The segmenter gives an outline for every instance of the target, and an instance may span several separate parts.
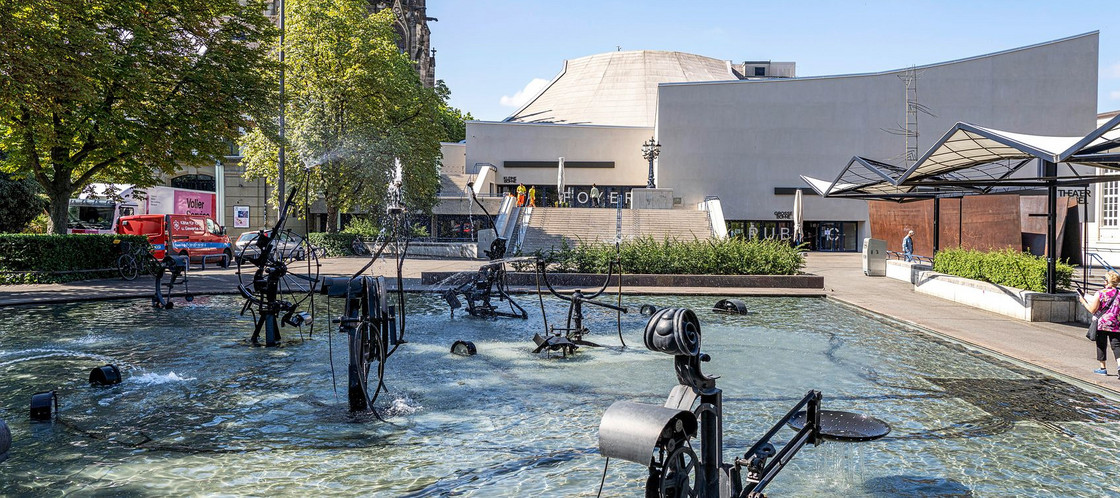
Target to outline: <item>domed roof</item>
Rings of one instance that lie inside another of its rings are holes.
[[[600,54],[565,61],[564,68],[540,94],[505,120],[507,122],[585,124],[654,127],[658,84],[671,82],[726,81],[739,79],[733,71],[730,62],[687,53],[660,51],[620,51]]]

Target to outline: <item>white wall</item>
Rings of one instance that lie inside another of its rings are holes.
[[[504,168],[503,161],[556,161],[563,156],[566,162],[577,161],[614,161],[614,168],[565,168],[565,183],[575,185],[622,185],[645,186],[648,174],[648,163],[642,156],[641,145],[653,135],[653,128],[645,127],[539,124],[470,121],[466,123],[467,148],[465,161],[467,173],[476,173],[479,164],[490,164],[496,167],[496,173],[490,180],[502,183],[502,177],[517,176],[517,182],[529,185],[555,185],[557,172],[555,168]]]
[[[441,142],[441,151],[442,155],[441,164],[441,172],[449,174],[461,174],[465,172],[466,158],[466,144],[457,142]]]
[[[831,77],[659,85],[658,134],[662,148],[658,166],[658,186],[673,188],[685,205],[693,205],[709,194],[721,197],[726,219],[774,220],[774,210],[792,210],[793,196],[774,196],[774,187],[805,187],[798,174],[832,180],[854,154],[899,164],[905,149],[904,138],[884,131],[905,122],[905,85],[899,77],[905,70],[872,74]],[[1094,129],[1097,96],[1098,34],[1090,34],[979,57],[918,68],[918,101],[937,116],[918,115],[918,156],[957,121],[1020,133],[1079,136]],[[865,201],[825,199],[810,195],[804,198],[805,220],[866,221],[867,209]]]

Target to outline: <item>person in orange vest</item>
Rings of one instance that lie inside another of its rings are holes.
[[[529,207],[536,207],[535,202],[536,191],[535,190],[535,186],[531,186],[528,190],[528,203]]]
[[[526,190],[523,184],[519,184],[516,190],[517,196],[517,206],[521,207],[525,205]]]

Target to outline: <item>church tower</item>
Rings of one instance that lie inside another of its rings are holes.
[[[428,21],[438,21],[438,19],[426,16],[426,0],[373,0],[371,3],[375,12],[391,8],[396,18],[395,30],[398,36],[398,46],[402,52],[406,53],[413,62],[424,85],[432,88],[435,83],[435,50],[430,47],[430,31],[427,25]]]

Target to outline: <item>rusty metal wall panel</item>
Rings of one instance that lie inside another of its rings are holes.
[[[915,254],[926,256],[932,256],[933,206],[932,200],[917,201],[901,203],[887,201],[868,201],[871,238],[886,240],[888,251],[902,251],[902,241],[906,234],[906,229],[912,229],[916,232],[913,237]]]
[[[990,195],[970,196],[963,198],[963,207],[962,248],[973,249],[984,251],[996,249],[1012,248],[1018,250],[1022,247],[1020,205],[1019,195],[1014,194]]]
[[[960,198],[949,198],[940,200],[940,248],[944,249],[949,248],[956,248],[960,246],[960,240],[962,233],[962,229],[961,202]]]

